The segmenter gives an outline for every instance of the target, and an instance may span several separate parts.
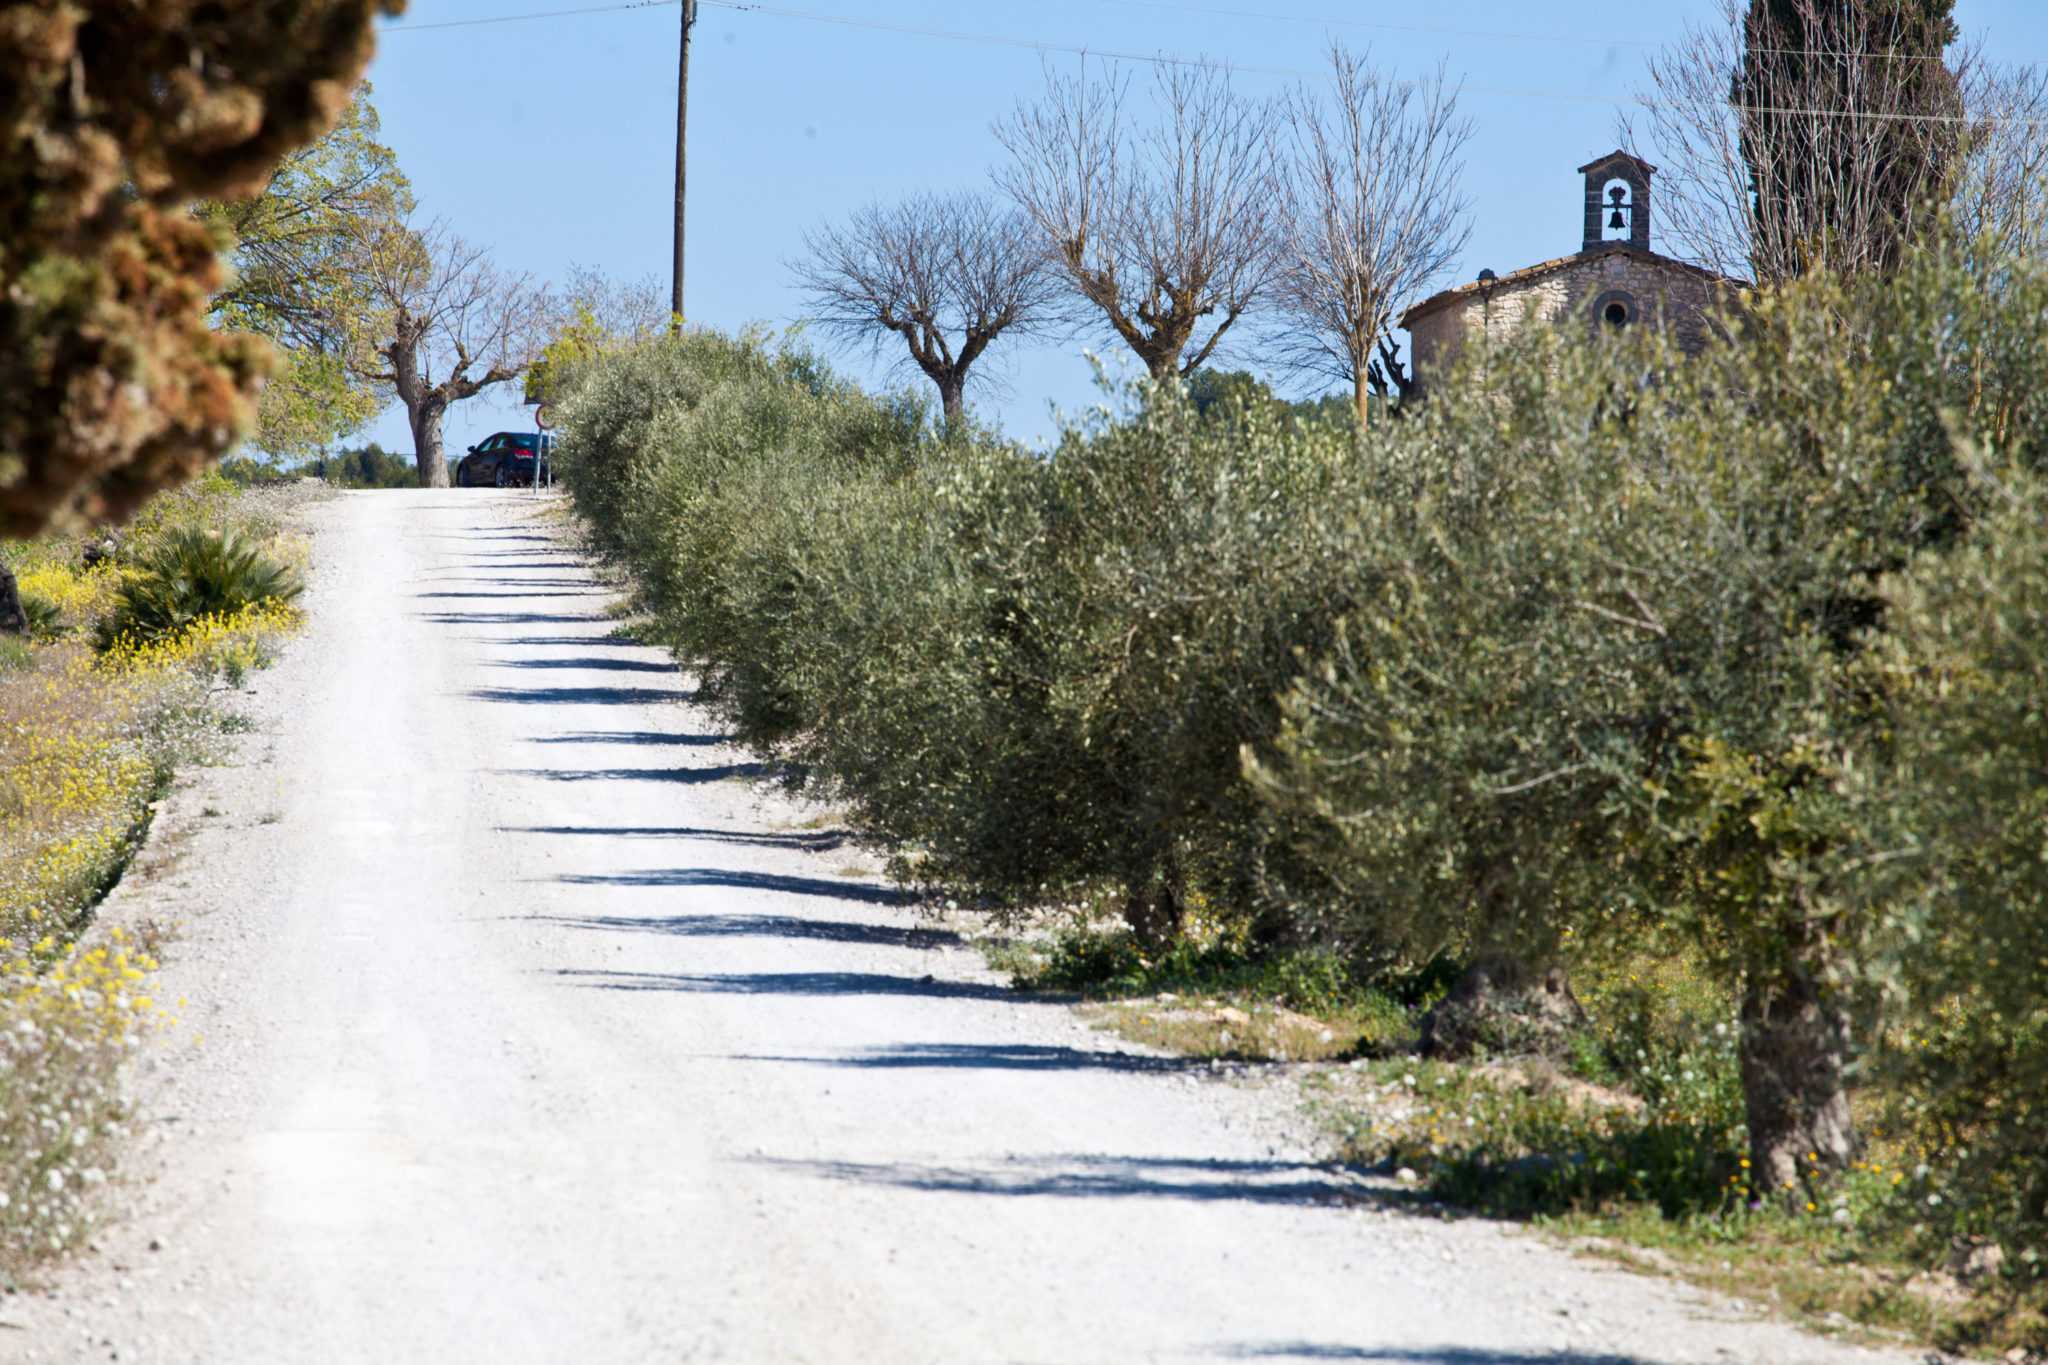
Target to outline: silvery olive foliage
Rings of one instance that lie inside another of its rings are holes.
[[[1896,765],[1869,798],[1879,817],[1871,844],[1872,900],[1884,916],[1886,977],[1897,1019],[1881,1069],[1911,1130],[1932,1150],[1952,1154],[1959,1168],[1933,1192],[1961,1232],[1994,1235],[2033,1259],[2021,1271],[2038,1275],[2041,1238],[2048,1218],[2048,929],[2048,552],[2048,482],[2036,457],[2026,468],[2001,451],[1980,451],[1979,495],[1989,506],[1980,524],[1954,553],[1922,555],[1883,585],[1890,630],[1880,657],[1886,718],[1896,733]]]
[[[1997,603],[2024,640],[2037,587],[1998,546],[2028,546],[2014,499],[2045,460],[2048,280],[2036,266],[1946,249],[1915,256],[1889,281],[1806,279],[1731,307],[1725,342],[1688,361],[1645,334],[1587,340],[1541,331],[1468,355],[1465,372],[1404,421],[1365,429],[1228,401],[1198,407],[1173,384],[1143,387],[1034,455],[975,431],[937,430],[914,402],[862,394],[802,350],[696,331],[599,360],[567,399],[560,462],[599,548],[632,569],[658,636],[693,663],[740,738],[843,803],[857,829],[897,854],[901,873],[993,910],[1082,901],[1119,907],[1141,944],[1171,945],[1198,919],[1252,943],[1334,947],[1367,970],[1491,954],[1542,966],[1598,939],[1662,942],[1712,965],[1735,1015],[1744,1107],[1759,1190],[1804,1198],[1859,1151],[1846,1100],[1853,1070],[1948,1018],[2014,1075],[2037,1063],[2040,1027],[2024,996],[2040,957],[2003,903],[2040,907],[2037,871],[1992,875],[2033,829],[2025,805],[2003,825],[1958,795],[1957,764],[2020,797],[2035,757],[2019,717],[2040,699],[2038,667],[2000,635],[1943,625],[1967,592]],[[1922,693],[1945,677],[1985,682],[1920,713]],[[1964,986],[1994,940],[2002,974]],[[1971,1033],[1978,1011],[2003,1011],[2010,1024]],[[2005,482],[1985,478],[1981,450],[1997,451]]]

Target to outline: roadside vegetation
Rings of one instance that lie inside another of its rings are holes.
[[[1113,999],[1126,1032],[1210,1055],[1340,1059],[1322,1106],[1352,1156],[1406,1170],[1443,1200],[1517,1216],[1567,1217],[1721,1248],[1795,1246],[1840,1283],[1827,1308],[1958,1340],[2024,1340],[2041,1329],[2043,975],[2040,772],[2048,416],[2035,380],[2048,356],[2048,274],[1930,246],[1888,279],[1802,279],[1728,317],[1729,340],[1686,362],[1642,334],[1591,345],[1543,332],[1488,350],[1403,419],[1370,424],[1228,399],[1198,407],[1176,382],[1140,387],[1038,456],[851,385],[802,348],[699,331],[588,360],[570,385],[559,464],[597,548],[633,573],[652,636],[690,662],[735,735],[835,800],[902,878],[1008,923],[1053,927],[1010,951],[1024,981]]]
[[[221,701],[269,659],[298,616],[292,603],[308,547],[284,523],[292,494],[244,494],[222,479],[210,477],[151,501],[122,532],[46,536],[0,548],[17,578],[30,630],[26,638],[0,637],[0,1059],[0,1274],[19,1275],[31,1262],[79,1243],[90,1229],[96,1191],[113,1169],[125,1119],[116,1078],[128,1050],[169,1017],[149,993],[156,944],[91,931],[91,911],[119,877],[148,828],[151,810],[179,766],[216,760],[236,719]]]
[[[361,447],[293,460],[289,458],[261,459],[241,454],[220,462],[219,475],[242,487],[264,487],[291,483],[310,478],[341,489],[382,489],[415,488],[419,485],[413,459],[386,450],[372,441]]]

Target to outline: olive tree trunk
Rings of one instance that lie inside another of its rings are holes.
[[[1846,1168],[1855,1157],[1856,1145],[1845,1084],[1850,1041],[1849,1013],[1826,987],[1814,961],[1795,958],[1777,972],[1751,974],[1741,1008],[1740,1068],[1745,1100],[1754,1186],[1758,1196],[1797,1200],[1820,1179]]]

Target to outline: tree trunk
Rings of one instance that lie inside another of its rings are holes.
[[[1147,949],[1157,950],[1169,947],[1181,937],[1185,912],[1178,855],[1170,852],[1130,880],[1124,911],[1125,920],[1135,939]]]
[[[0,565],[0,635],[26,635],[28,628],[27,618],[19,596],[17,581],[12,570],[4,565]]]
[[[443,423],[445,408],[438,404],[430,402],[409,415],[415,443],[417,472],[420,486],[424,488],[445,488],[449,486],[449,474],[443,454]]]
[[[963,395],[964,377],[950,376],[937,381],[940,392],[946,430],[951,433],[957,430],[964,411]]]
[[[1782,971],[1751,975],[1741,1009],[1740,1067],[1746,1106],[1754,1192],[1800,1203],[1815,1180],[1846,1168],[1854,1158],[1856,1146],[1843,1075],[1849,1058],[1850,1029],[1846,1011],[1833,1000],[1811,964],[1796,957]]]
[[[1365,430],[1369,424],[1371,394],[1368,371],[1364,366],[1355,368],[1354,377],[1354,400],[1359,430]]]

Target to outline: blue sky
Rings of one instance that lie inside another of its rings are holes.
[[[1000,152],[988,125],[1042,85],[1042,63],[1079,60],[1028,45],[1227,59],[1247,89],[1270,93],[1316,71],[1329,36],[1372,47],[1378,64],[1418,76],[1445,62],[1477,130],[1468,150],[1465,189],[1474,206],[1474,231],[1455,280],[1489,267],[1504,272],[1578,247],[1580,203],[1575,167],[1616,145],[1616,115],[1643,84],[1646,57],[1714,9],[1718,0],[1431,0],[955,0],[785,0],[751,7],[701,0],[692,61],[688,305],[690,320],[725,327],[792,324],[803,312],[786,267],[807,229],[874,198],[984,185]],[[412,0],[405,19],[385,26],[370,74],[386,131],[425,211],[493,249],[504,266],[555,279],[577,262],[619,277],[668,276],[678,4],[590,7],[596,0]],[[1083,347],[1100,343],[1014,344],[995,351],[1003,387],[973,401],[1015,435],[1036,441],[1053,433],[1053,405],[1072,412],[1096,399]],[[2048,61],[2048,4],[2041,0],[1959,0],[1958,19],[2002,61]],[[455,408],[446,427],[451,451],[501,428],[530,428],[513,385]],[[390,410],[365,434],[396,450],[412,449],[401,414]],[[886,382],[888,367],[857,351],[836,353],[852,372]],[[919,30],[1012,40],[963,42]]]

